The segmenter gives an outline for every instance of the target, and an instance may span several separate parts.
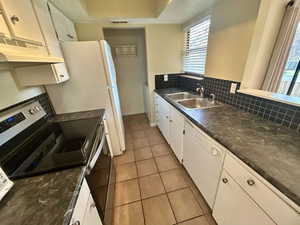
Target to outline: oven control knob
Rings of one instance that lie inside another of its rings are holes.
[[[28,112],[30,113],[28,114],[34,115],[35,113],[34,109],[30,109]]]

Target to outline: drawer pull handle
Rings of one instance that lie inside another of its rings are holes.
[[[247,182],[249,186],[253,186],[255,183],[255,181],[251,179],[247,180]]]
[[[169,122],[174,122],[171,120],[169,120]]]
[[[72,224],[73,225],[80,225],[80,221],[77,220],[77,221]]]
[[[226,178],[223,178],[222,180],[224,184],[225,182],[225,184],[229,182],[230,181]]]

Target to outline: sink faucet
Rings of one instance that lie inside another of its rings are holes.
[[[215,102],[215,98],[216,98],[215,94],[211,93],[210,96],[211,102],[214,103]]]
[[[198,88],[196,88],[196,92],[199,93],[200,97],[203,98],[204,98],[204,94],[205,90],[203,86],[202,86]]]

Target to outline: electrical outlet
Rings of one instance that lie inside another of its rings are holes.
[[[168,74],[165,74],[164,77],[164,81],[167,82],[168,80]]]
[[[237,87],[237,83],[231,83],[230,93],[233,94],[237,93],[236,92]]]

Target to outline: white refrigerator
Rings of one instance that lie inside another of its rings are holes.
[[[70,80],[59,85],[51,85],[46,87],[47,91],[56,113],[58,114],[83,111],[92,110],[102,108],[106,108],[106,117],[112,151],[115,156],[121,154],[125,149],[125,138],[123,122],[116,78],[116,74],[110,47],[106,41],[103,40],[99,41],[66,42],[62,43],[62,47],[66,64],[67,64],[70,75]]]

